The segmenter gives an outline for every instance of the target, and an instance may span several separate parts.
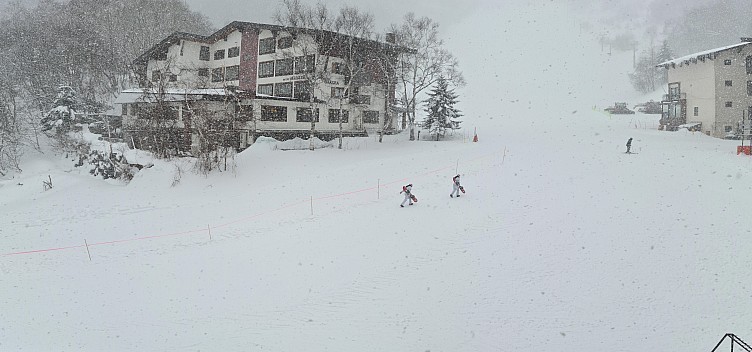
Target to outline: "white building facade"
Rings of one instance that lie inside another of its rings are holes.
[[[670,130],[683,125],[691,125],[708,135],[720,138],[742,135],[749,127],[749,115],[752,111],[752,39],[743,38],[741,43],[697,53],[659,64],[668,70],[668,94],[664,95],[661,125]]]
[[[328,140],[340,134],[347,136],[364,136],[370,133],[390,132],[392,128],[395,84],[394,68],[400,48],[394,44],[348,37],[335,33],[244,22],[234,22],[207,37],[183,33],[175,33],[150,49],[134,62],[140,69],[140,88],[125,91],[116,102],[122,105],[124,128],[134,146],[139,147],[138,139],[143,137],[139,131],[152,125],[155,115],[172,120],[173,143],[184,149],[197,143],[195,126],[206,119],[223,120],[216,125],[231,130],[233,144],[241,149],[251,144],[256,137],[264,135],[283,139],[297,136],[308,137],[311,133],[311,120],[315,119],[315,136]]]

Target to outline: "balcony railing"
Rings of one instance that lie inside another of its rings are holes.
[[[676,94],[664,94],[663,97],[663,101],[668,101],[685,100],[686,98],[686,93],[680,93]]]

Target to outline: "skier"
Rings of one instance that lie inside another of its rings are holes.
[[[413,205],[414,201],[417,201],[416,197],[411,193],[412,185],[413,184],[409,184],[405,186],[404,185],[400,194],[404,193],[405,197],[403,201],[400,205],[400,207],[404,207],[405,202],[408,202],[409,205]]]
[[[627,148],[626,153],[632,153],[630,152],[632,141],[633,138],[630,137],[627,142],[626,145]]]
[[[456,197],[460,197],[460,193],[458,192],[462,191],[463,194],[465,189],[461,186],[460,181],[460,175],[458,174],[452,178],[453,184],[453,190],[451,194],[449,196],[453,198],[456,193]]]

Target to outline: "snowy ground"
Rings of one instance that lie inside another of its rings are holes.
[[[372,139],[360,140],[361,150],[279,151],[260,143],[238,156],[236,173],[215,174],[205,179],[188,173],[172,188],[174,169],[160,163],[144,171],[127,187],[94,180],[90,176],[51,168],[54,189],[41,191],[42,167],[29,177],[0,183],[0,246],[4,254],[63,247],[79,247],[45,252],[1,256],[0,350],[161,350],[379,351],[383,350],[454,351],[503,350],[708,350],[727,330],[745,336],[752,313],[746,270],[750,265],[750,220],[742,215],[750,190],[751,159],[735,155],[736,143],[685,132],[670,133],[648,129],[655,116],[610,116],[588,110],[564,117],[554,126],[521,136],[522,126],[480,132],[480,142],[409,142],[399,135],[380,145]],[[420,203],[399,209],[401,183],[412,182]],[[457,166],[468,192],[462,199],[450,199],[450,180]],[[625,155],[623,142],[631,136],[638,154]],[[90,244],[90,262],[83,240]]]
[[[699,134],[656,131],[656,115],[608,116],[601,109],[623,97],[618,91],[627,91],[623,74],[606,70],[617,60],[628,62],[632,55],[603,58],[591,38],[574,36],[572,41],[550,40],[559,70],[515,75],[516,64],[530,70],[547,60],[546,56],[519,58],[493,72],[468,72],[465,131],[478,127],[479,143],[470,143],[458,133],[453,140],[409,142],[405,135],[392,136],[380,145],[374,138],[347,140],[347,150],[284,151],[260,142],[237,157],[235,171],[200,177],[181,165],[157,161],[128,185],[101,181],[51,155],[29,157],[19,178],[0,181],[0,345],[2,351],[563,351],[709,351],[726,331],[751,340],[752,294],[748,278],[751,220],[744,215],[751,189],[752,158],[735,155],[736,141],[723,141]],[[508,38],[523,38],[504,47],[524,51],[541,43],[523,36],[571,18],[546,7],[532,11],[541,22],[513,23]],[[411,182],[420,203],[400,209],[400,186]],[[468,193],[458,200],[449,197],[456,168]],[[505,12],[498,18],[524,22],[525,5],[521,13]],[[55,188],[43,192],[41,183],[50,174]],[[629,136],[636,154],[623,154]],[[492,82],[504,82],[499,91],[490,89]],[[488,23],[477,17],[466,25]]]

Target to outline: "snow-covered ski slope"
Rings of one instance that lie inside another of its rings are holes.
[[[405,135],[389,136],[381,145],[372,138],[346,140],[346,150],[280,151],[267,142],[257,144],[238,156],[236,172],[216,173],[205,178],[186,172],[175,187],[176,165],[157,160],[126,187],[98,180],[52,156],[28,155],[21,177],[0,182],[0,350],[17,351],[557,351],[709,351],[726,331],[752,339],[749,279],[752,221],[745,215],[752,188],[752,159],[734,154],[737,142],[718,140],[699,134],[657,131],[657,115],[608,116],[599,111],[626,91],[625,76],[607,71],[616,59],[629,63],[632,55],[604,57],[592,39],[560,23],[570,21],[565,9],[542,6],[529,13],[522,4],[514,9],[488,9],[467,22],[495,28],[486,17],[518,19],[507,31],[528,36],[500,35],[505,47],[533,53],[529,43],[540,41],[561,49],[562,39],[541,40],[535,22],[525,26],[525,15],[559,29],[578,50],[557,51],[559,66],[570,70],[528,71],[544,61],[539,53],[498,69],[499,78],[480,71],[468,55],[465,129],[478,128],[479,143],[470,143],[457,134],[453,140],[409,142]],[[411,183],[420,203],[400,209],[402,184]],[[467,191],[460,199],[449,198],[456,168]],[[629,136],[636,155],[623,154]],[[53,190],[41,190],[49,174],[53,181]],[[475,51],[489,42],[467,44]]]

